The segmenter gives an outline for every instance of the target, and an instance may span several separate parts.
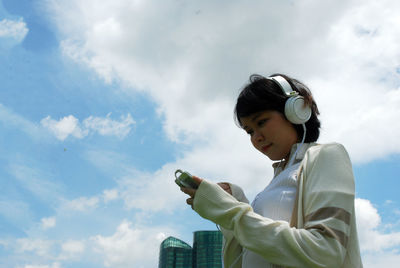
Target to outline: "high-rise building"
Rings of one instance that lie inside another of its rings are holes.
[[[162,242],[160,247],[159,264],[159,268],[222,268],[222,259],[221,255],[222,249],[222,233],[219,231],[194,231],[193,248],[183,241],[174,237],[169,237]]]
[[[161,243],[159,257],[159,268],[185,268],[192,267],[192,247],[183,241],[174,237],[169,237]]]
[[[218,268],[222,267],[222,260],[221,256],[222,248],[222,235],[220,231],[198,231],[194,232],[193,253],[193,260],[194,264],[193,267],[198,268]]]

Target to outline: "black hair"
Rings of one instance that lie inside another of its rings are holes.
[[[235,116],[235,120],[238,126],[242,127],[240,119],[241,117],[245,117],[258,112],[269,110],[277,111],[284,115],[284,108],[287,97],[276,82],[261,75],[254,74],[249,77],[249,83],[243,88],[238,97],[234,112]],[[285,78],[291,86],[293,90],[297,91],[304,99],[306,105],[310,106],[312,111],[310,119],[305,124],[307,130],[306,133],[305,142],[313,142],[317,141],[319,137],[321,124],[318,118],[319,112],[317,105],[308,87],[298,80],[283,74],[276,73],[270,76],[281,76]],[[298,137],[302,137],[304,132],[301,124],[292,124],[297,132]]]

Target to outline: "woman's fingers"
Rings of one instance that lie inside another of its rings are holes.
[[[192,188],[181,187],[181,189],[180,187],[181,191],[190,196],[193,198],[195,196],[196,190]]]
[[[218,185],[224,190],[230,194],[232,194],[232,193],[229,183],[223,182],[218,183]]]
[[[202,179],[198,177],[193,175],[192,177],[194,181],[197,185],[200,185],[203,180],[204,179]]]
[[[191,188],[181,187],[181,191],[190,196],[190,198],[186,199],[186,203],[192,207],[193,210],[193,206],[194,198],[196,194],[196,189]],[[203,180],[200,178],[196,176],[192,176],[194,182],[198,185],[200,185],[201,184]]]

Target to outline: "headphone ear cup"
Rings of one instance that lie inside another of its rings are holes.
[[[286,101],[285,106],[285,115],[288,120],[289,121],[294,124],[303,124],[307,122],[310,119],[311,115],[311,108],[307,105],[305,106],[304,98],[301,96],[293,96],[295,97],[291,97]]]

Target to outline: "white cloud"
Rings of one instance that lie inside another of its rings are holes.
[[[19,156],[18,160],[13,160],[9,166],[5,165],[5,171],[9,173],[9,179],[16,180],[11,184],[16,185],[27,195],[42,203],[45,203],[51,207],[57,203],[63,191],[63,185],[56,180],[54,178],[52,174],[48,174],[37,168],[30,167],[25,164],[20,164],[20,162],[25,162],[26,159],[21,159]],[[34,214],[34,209],[32,203],[17,196],[14,196],[14,192],[9,193],[4,193],[0,199],[0,215],[14,226],[18,230],[22,230],[26,231],[36,225],[36,220]],[[42,218],[40,225],[41,229],[51,228],[53,223],[51,218]]]
[[[17,267],[19,268],[61,268],[61,267],[60,263],[56,262],[53,263],[49,265],[43,265],[29,264],[22,266]]]
[[[69,210],[80,211],[82,212],[90,210],[97,208],[97,207],[99,203],[99,198],[97,197],[81,197],[79,198],[67,201],[65,201],[64,206],[65,209]]]
[[[80,124],[78,119],[71,115],[64,117],[57,121],[53,119],[49,116],[41,120],[41,125],[46,128],[50,130],[58,139],[62,141],[71,136],[76,138],[81,139],[87,136],[92,132],[96,132],[104,136],[115,136],[122,139],[128,135],[131,130],[131,126],[136,123],[135,122],[129,113],[125,116],[121,116],[121,121],[112,120],[110,117],[112,113],[109,113],[106,118],[96,117],[91,116],[83,120],[82,124]]]
[[[129,221],[123,221],[118,227],[115,233],[110,236],[103,236],[99,235],[92,238],[96,250],[104,259],[104,265],[107,267],[119,268],[138,267],[156,267],[158,263],[159,246],[161,242],[165,237],[164,233],[165,229],[154,227],[145,227],[147,228],[133,226]]]
[[[44,134],[42,130],[41,130],[39,126],[26,119],[20,115],[11,110],[0,103],[0,122],[2,122],[3,123],[5,127],[12,127],[17,128],[21,130],[30,137],[34,139],[38,139],[44,136]]]
[[[130,114],[121,117],[121,121],[120,122],[110,119],[110,114],[108,114],[106,118],[95,117],[91,116],[87,118],[83,121],[83,125],[85,129],[89,129],[97,132],[101,135],[108,136],[116,136],[120,138],[123,138],[129,134],[131,127],[136,122],[132,118]]]
[[[396,203],[392,200],[386,200],[385,203],[385,205],[390,205]]]
[[[388,268],[398,268],[400,261],[400,254],[397,252],[380,252],[377,254],[372,254],[364,255],[363,258],[363,264],[365,268],[379,268],[383,267]]]
[[[17,239],[9,239],[4,242],[5,246],[14,249],[12,254],[10,254],[10,258],[25,259],[25,263],[31,263],[21,267],[61,267],[62,262],[67,262],[81,259],[87,248],[86,241],[84,240],[74,240],[70,239],[66,240],[61,239],[59,240],[53,240],[37,238],[30,236],[29,237]],[[53,262],[52,264],[48,264],[49,262]],[[89,257],[90,252],[87,252]],[[90,257],[94,258],[91,254]]]
[[[107,203],[111,201],[115,200],[119,197],[119,193],[117,189],[111,189],[109,190],[104,190],[103,193],[103,199],[105,203]]]
[[[167,164],[158,171],[154,173],[148,172],[142,172],[134,168],[134,164],[128,161],[128,156],[122,155],[115,152],[104,152],[92,151],[87,153],[86,157],[95,167],[100,169],[104,172],[111,173],[117,183],[117,187],[104,190],[101,196],[105,203],[118,199],[123,199],[126,209],[138,209],[144,211],[149,211],[153,212],[162,210],[169,211],[175,209],[179,202],[183,202],[183,196],[178,187],[174,184],[173,175],[176,168],[176,164]],[[164,202],[168,199],[168,203]]]
[[[82,138],[88,135],[87,129],[86,132],[82,130],[79,125],[79,120],[70,114],[69,116],[64,117],[58,121],[54,120],[49,116],[41,120],[41,123],[44,127],[49,129],[58,139],[63,141],[64,140],[70,135],[76,138]]]
[[[54,228],[56,225],[56,218],[54,217],[50,217],[46,218],[42,218],[41,221],[41,225],[43,229],[47,229]]]
[[[32,221],[33,216],[28,203],[24,202],[20,200],[15,200],[9,199],[4,196],[0,198],[0,215],[6,219],[7,221],[12,222],[15,227],[21,228],[26,228]]]
[[[18,181],[21,186],[32,194],[40,200],[48,202],[54,202],[59,199],[60,195],[63,191],[63,184],[54,179],[53,174],[48,174],[37,168],[15,162],[8,167],[8,172],[12,175],[14,179]]]
[[[361,250],[368,253],[373,254],[377,252],[381,252],[387,250],[400,246],[400,232],[393,231],[391,232],[383,232],[382,230],[384,229],[381,223],[381,219],[377,209],[373,206],[369,200],[363,199],[356,199],[355,207],[356,211],[357,219],[357,225]]]
[[[14,45],[23,41],[29,30],[28,29],[26,24],[21,17],[20,19],[16,20],[4,19],[0,21],[0,38],[4,40],[1,41],[4,42],[6,38],[6,41],[10,44],[14,44]]]
[[[84,251],[85,247],[84,243],[80,241],[77,241],[71,240],[62,244],[62,249],[64,252],[73,253],[80,253]]]
[[[21,238],[16,240],[16,245],[18,253],[19,252],[33,252],[39,256],[44,257],[49,257],[51,252],[50,252],[53,245],[53,242],[48,240],[40,239]]]
[[[217,147],[198,147],[194,151],[186,153],[174,162],[166,164],[154,172],[144,172],[134,168],[135,164],[129,161],[129,156],[107,151],[92,151],[87,153],[86,159],[103,172],[108,173],[116,180],[118,186],[110,190],[104,191],[102,196],[106,204],[110,198],[122,199],[127,209],[136,209],[153,213],[159,211],[173,211],[185,207],[185,196],[174,182],[174,173],[176,169],[184,169],[195,175],[202,176],[213,181],[229,181],[241,185],[249,196],[255,196],[256,191],[266,186],[272,176],[271,164],[259,153],[248,146],[248,137],[238,129],[234,129],[229,135],[237,135],[237,143],[232,145],[229,138],[224,141],[216,141]],[[223,168],[228,164],[230,168]]]
[[[0,245],[4,247],[7,247],[9,243],[9,242],[2,239],[0,239]]]
[[[121,178],[118,179],[118,186],[121,198],[124,200],[125,206],[129,209],[136,209],[153,212],[164,210],[165,211],[171,211],[177,208],[180,200],[183,204],[183,196],[178,187],[173,182],[173,173],[174,171],[171,166],[166,166],[154,174],[150,173],[134,171]],[[164,201],[168,199],[168,203]]]
[[[19,164],[18,162],[12,164],[8,167],[8,171],[20,184],[24,188],[34,195],[37,198],[44,201],[53,202],[57,200],[60,196],[60,194],[63,190],[63,185],[55,180],[52,174],[48,174],[37,168],[29,166],[25,164]]]
[[[80,259],[85,251],[86,247],[85,242],[76,240],[69,240],[67,241],[62,243],[61,246],[61,251],[60,255],[57,259],[64,260]]]
[[[215,140],[233,129],[232,111],[238,90],[252,72],[267,74],[277,71],[287,72],[311,85],[323,114],[323,141],[336,140],[346,145],[355,162],[364,162],[400,152],[400,143],[395,135],[400,129],[397,119],[400,115],[398,82],[400,53],[395,44],[399,44],[400,28],[396,19],[399,2],[394,0],[377,1],[369,0],[360,4],[358,0],[342,2],[333,1],[275,2],[255,1],[250,5],[244,1],[237,1],[228,5],[215,2],[201,2],[185,3],[177,1],[166,1],[161,4],[154,1],[106,1],[99,5],[94,1],[48,1],[49,7],[56,15],[55,21],[64,37],[62,47],[67,55],[97,71],[107,81],[117,80],[127,83],[137,90],[145,91],[159,104],[159,112],[165,116],[164,127],[170,138],[177,142],[207,141],[206,146],[218,146]],[[284,14],[291,19],[283,19],[279,14]]]

